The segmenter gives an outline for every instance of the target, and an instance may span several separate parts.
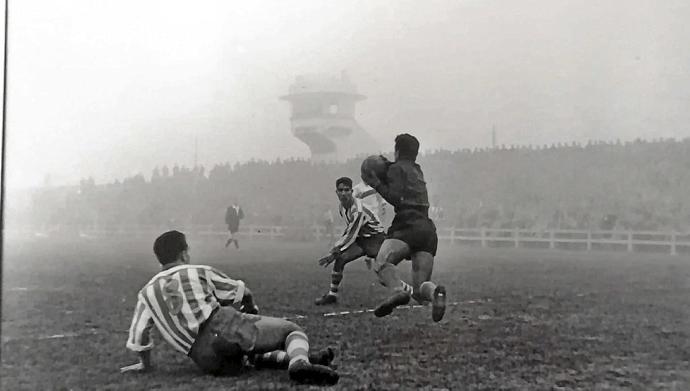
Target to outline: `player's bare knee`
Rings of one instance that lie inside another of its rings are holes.
[[[286,336],[291,333],[295,331],[297,331],[304,332],[303,328],[295,323],[290,321],[285,321],[285,323],[283,326],[283,332],[284,332]]]
[[[377,274],[379,274],[382,269],[384,269],[387,264],[387,262],[381,257],[377,256],[372,267],[373,271]]]
[[[379,280],[381,280],[381,276],[389,269],[394,268],[394,267],[395,266],[390,263],[384,262],[385,263],[379,265],[375,265],[374,270],[379,278]]]
[[[387,251],[389,252],[380,253],[377,255],[376,262],[382,265],[389,264],[396,264],[398,260],[398,258],[400,258],[399,254],[393,251]]]

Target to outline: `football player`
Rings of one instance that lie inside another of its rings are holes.
[[[387,204],[380,194],[377,193],[375,189],[363,182],[360,182],[353,186],[353,193],[354,197],[362,200],[362,204],[370,210],[375,212],[378,217],[380,222],[385,226],[387,208]]]
[[[415,162],[419,149],[419,142],[413,135],[401,134],[395,138],[395,161],[387,167],[385,178],[379,178],[374,171],[363,166],[362,178],[365,183],[371,186],[389,203],[394,207],[395,214],[386,238],[376,258],[374,269],[383,285],[394,290],[394,294],[379,305],[374,312],[377,317],[389,315],[397,306],[409,303],[411,297],[420,302],[432,302],[432,320],[438,323],[444,316],[446,304],[446,290],[444,286],[438,285],[430,281],[438,242],[436,227],[428,215],[429,205],[426,184],[421,167]],[[409,256],[412,262],[412,282],[411,286],[400,279],[396,265]]]
[[[384,231],[375,212],[365,206],[361,200],[353,196],[352,180],[346,176],[336,179],[336,193],[340,202],[339,213],[347,225],[343,234],[336,242],[327,255],[319,260],[319,264],[325,267],[334,262],[331,277],[330,291],[315,300],[316,305],[336,304],[339,291],[339,286],[343,278],[343,272],[346,264],[363,256],[375,258],[385,238]]]
[[[308,338],[299,325],[283,319],[256,315],[258,308],[254,302],[252,294],[243,281],[232,279],[216,269],[208,266],[190,264],[189,248],[184,234],[177,231],[168,231],[155,240],[153,250],[163,269],[140,290],[126,345],[128,349],[138,352],[140,362],[121,368],[121,372],[141,372],[152,370],[151,351],[154,345],[149,332],[155,326],[166,341],[176,350],[190,357],[204,372],[215,375],[238,375],[244,366],[246,356],[260,357],[260,361],[267,361],[275,351],[275,361],[288,359],[287,369],[290,378],[299,383],[329,385],[336,384],[339,376],[331,367],[310,363]],[[230,304],[240,306],[239,310],[234,309]]]

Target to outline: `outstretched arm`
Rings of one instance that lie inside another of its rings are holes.
[[[216,269],[208,271],[210,279],[212,283],[215,295],[221,305],[239,305],[239,310],[246,313],[256,314],[259,310],[254,301],[252,292],[246,287],[244,282],[240,280],[234,280],[223,273]]]
[[[153,369],[151,361],[151,350],[153,347],[153,343],[150,337],[150,332],[154,324],[151,313],[144,303],[140,297],[132,320],[126,345],[128,349],[138,352],[140,362],[120,368],[121,373],[132,372],[145,372]]]
[[[242,303],[239,309],[242,312],[252,314],[259,314],[259,309],[254,300],[253,294],[249,289],[245,287],[245,292],[241,302]]]
[[[120,370],[121,373],[134,372],[134,373],[139,372],[147,372],[152,370],[153,368],[151,361],[151,353],[150,349],[145,351],[139,352],[139,362],[134,364],[123,367]]]
[[[318,265],[325,267],[337,260],[341,253],[348,249],[355,241],[359,234],[359,232],[366,219],[365,213],[361,210],[358,210],[348,224],[343,234],[336,242],[327,255],[318,260]]]

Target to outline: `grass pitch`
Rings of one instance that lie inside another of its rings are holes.
[[[433,279],[448,286],[450,306],[443,321],[435,325],[430,318],[430,308],[400,308],[387,318],[377,319],[370,313],[352,313],[372,308],[388,294],[361,261],[347,265],[339,306],[315,307],[312,300],[328,290],[330,271],[315,264],[327,244],[260,241],[241,241],[241,250],[223,248],[224,239],[202,241],[190,236],[192,262],[216,266],[234,278],[243,279],[253,291],[263,314],[292,318],[306,329],[313,347],[335,346],[341,380],[336,389],[589,390],[607,389],[690,390],[690,259],[646,254],[440,247]],[[145,375],[119,374],[119,367],[135,362],[136,355],[124,347],[138,289],[159,270],[151,249],[153,237],[127,241],[102,242],[82,240],[25,240],[6,243],[3,264],[1,388],[6,390],[211,389],[310,389],[292,384],[283,370],[253,370],[237,378],[216,378],[202,374],[191,360],[170,349],[154,330],[156,371]],[[408,277],[411,264],[404,262],[399,269]],[[324,313],[346,311],[351,313],[327,317]]]

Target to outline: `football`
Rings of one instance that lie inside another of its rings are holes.
[[[380,180],[385,180],[389,162],[385,157],[381,155],[372,155],[363,160],[361,167],[361,171],[362,175],[369,171],[373,171]]]

